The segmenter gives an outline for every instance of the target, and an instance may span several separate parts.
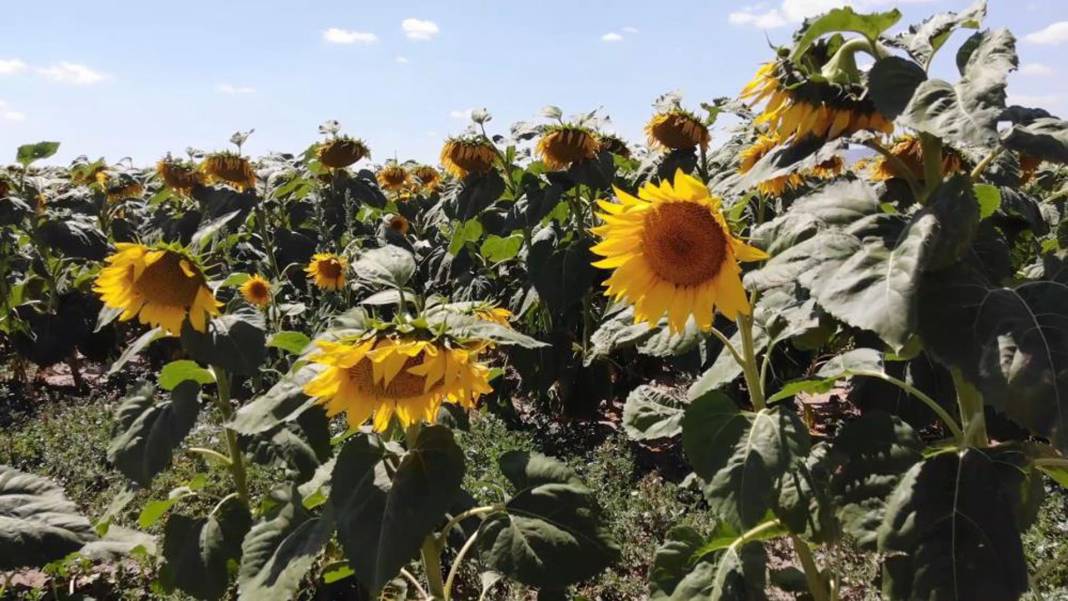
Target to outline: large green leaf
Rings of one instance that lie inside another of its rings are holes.
[[[808,48],[819,38],[830,33],[847,32],[853,32],[861,34],[874,41],[885,31],[897,23],[901,16],[900,10],[895,9],[882,13],[860,14],[855,12],[852,8],[848,7],[832,9],[823,15],[807,22],[802,34],[792,50],[790,56],[792,60],[799,60]]]
[[[337,520],[338,537],[356,575],[362,584],[371,591],[379,591],[416,555],[424,539],[442,520],[459,494],[464,472],[463,452],[456,444],[449,429],[439,426],[430,426],[422,429],[413,448],[408,450],[392,478],[382,460],[383,450],[369,435],[359,435],[350,439],[339,453],[334,470],[330,498]]]
[[[721,525],[709,540],[690,527],[675,527],[667,534],[667,539],[656,551],[650,571],[650,601],[701,601],[712,599],[727,601],[760,601],[766,599],[765,553],[761,543],[739,541],[739,533]]]
[[[186,319],[180,336],[182,344],[192,359],[203,365],[219,366],[234,375],[255,375],[267,354],[266,344],[265,323],[261,314],[249,312],[239,312],[223,315],[210,321],[205,333],[197,332]]]
[[[1014,124],[1002,137],[1003,144],[1010,149],[1038,159],[1063,164],[1068,162],[1068,122],[1054,117],[1038,118],[1026,124],[1020,123]]]
[[[665,391],[648,385],[641,385],[629,394],[624,404],[622,420],[625,431],[632,440],[649,440],[674,437],[682,432],[681,423],[685,406],[683,402]]]
[[[41,223],[38,227],[38,234],[42,242],[63,256],[69,258],[77,258],[93,260],[102,260],[107,253],[108,245],[107,237],[101,232],[94,219],[78,216],[70,216],[63,219],[57,219]]]
[[[911,103],[902,116],[904,123],[914,129],[940,137],[945,141],[965,145],[993,146],[998,143],[997,121],[1005,107],[1007,78],[1010,71],[1016,68],[1018,61],[1015,50],[1015,38],[1006,29],[975,33],[965,47],[972,50],[957,59],[963,61],[962,76],[956,86],[941,80],[928,80],[919,85]]]
[[[868,74],[868,84],[872,100],[879,112],[889,120],[896,119],[908,106],[918,86],[928,78],[925,70],[914,62],[895,56],[889,56],[876,61]]]
[[[166,586],[176,588],[198,599],[213,601],[222,598],[230,586],[229,563],[240,561],[243,540],[251,527],[251,516],[246,506],[234,497],[223,504],[217,512],[207,517],[190,517],[176,513],[170,517],[164,529],[163,553],[166,563],[160,577]]]
[[[620,549],[611,536],[593,492],[580,483],[574,473],[560,462],[543,456],[512,451],[501,458],[502,471],[518,491],[506,504],[504,513],[492,515],[483,523],[478,540],[483,561],[492,569],[522,583],[547,589],[557,590],[595,575],[617,559]]]
[[[895,44],[902,47],[926,69],[930,64],[935,54],[945,43],[956,29],[961,28],[978,29],[987,13],[987,0],[978,0],[968,8],[958,13],[946,12],[934,15],[917,25],[910,25],[907,32],[899,33],[893,40]]]
[[[323,369],[316,364],[309,364],[294,370],[285,376],[263,394],[240,408],[231,422],[227,426],[242,434],[253,435],[268,431],[282,423],[294,421],[305,411],[313,405],[314,401],[303,392],[303,387]]]
[[[26,167],[38,160],[48,158],[52,156],[58,151],[60,144],[59,142],[42,141],[35,144],[22,145],[18,147],[16,155],[16,161],[24,167]]]
[[[77,506],[66,498],[62,488],[47,479],[0,464],[0,570],[11,570],[22,567],[40,567],[80,549],[83,545],[97,538],[89,521],[79,513]]]
[[[291,495],[287,503],[271,518],[255,524],[244,539],[238,581],[240,594],[239,599],[251,601],[287,601],[295,596],[301,581],[309,570],[332,535],[334,528],[334,521],[329,505],[322,515],[314,516],[306,511],[299,495]]]
[[[193,380],[186,380],[174,388],[170,395],[170,399],[157,402],[155,389],[149,384],[127,396],[116,410],[118,429],[109,446],[107,454],[108,460],[127,477],[146,487],[158,473],[170,465],[173,452],[182,442],[195,424],[200,408],[200,385]]]
[[[996,450],[969,449],[958,453],[942,453],[915,465],[904,475],[886,504],[886,514],[878,533],[878,550],[888,554],[884,571],[884,591],[891,600],[938,599],[1016,599],[1028,588],[1027,566],[1016,518],[1024,476],[1020,466],[1009,456]]]
[[[410,280],[416,269],[415,259],[411,252],[397,246],[389,245],[382,247],[368,250],[363,252],[360,257],[353,265],[353,269],[359,279],[366,281],[375,286],[394,288],[403,287]]]

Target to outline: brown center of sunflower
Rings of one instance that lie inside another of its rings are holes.
[[[653,271],[661,278],[681,286],[697,285],[710,280],[718,274],[726,258],[727,240],[722,227],[708,209],[700,204],[689,202],[671,202],[650,210],[645,217],[642,238],[644,255]]]
[[[413,357],[408,358],[401,369],[391,381],[388,386],[383,386],[379,383],[374,382],[372,362],[366,357],[348,369],[348,373],[359,389],[380,396],[394,399],[414,397],[424,394],[425,382],[425,376],[408,373],[407,369],[422,364],[423,352]]]
[[[177,307],[191,307],[199,290],[204,282],[203,277],[198,273],[191,277],[182,270],[181,263],[183,259],[179,254],[168,251],[162,258],[146,268],[136,282],[137,290],[145,297],[148,302]]]
[[[339,260],[333,258],[320,260],[317,265],[318,272],[323,276],[329,279],[336,279],[342,274],[342,266]]]
[[[267,298],[269,291],[267,285],[263,282],[257,280],[251,282],[248,289],[249,295],[253,298],[260,299]]]
[[[401,217],[395,217],[390,220],[389,225],[390,229],[401,232],[406,232],[409,226],[408,222],[405,218]]]

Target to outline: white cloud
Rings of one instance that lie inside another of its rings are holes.
[[[615,32],[611,32],[605,34],[601,36],[601,40],[605,42],[618,42],[623,40],[623,36]]]
[[[215,86],[218,92],[229,95],[241,95],[254,94],[256,90],[254,87],[248,86],[237,86],[226,83]]]
[[[449,114],[451,118],[456,119],[465,120],[469,120],[474,109],[469,107],[468,109],[452,110]]]
[[[630,26],[626,26],[621,29],[623,32],[633,34],[639,33],[639,31],[636,27]]]
[[[778,9],[774,9],[764,12],[739,11],[731,12],[728,16],[728,20],[731,25],[750,25],[759,29],[771,29],[783,26],[788,22],[786,20]]]
[[[1025,63],[1020,66],[1019,71],[1020,74],[1026,76],[1050,76],[1055,73],[1054,69],[1045,64],[1037,63]]]
[[[407,64],[410,62],[408,58],[403,56],[397,56],[394,61],[400,64]]]
[[[406,36],[410,39],[424,41],[429,40],[436,36],[439,32],[439,28],[437,24],[429,20],[423,20],[415,18],[407,18],[402,21],[401,26]]]
[[[1043,45],[1057,45],[1068,42],[1068,21],[1059,21],[1053,23],[1042,29],[1028,34],[1024,36],[1024,40],[1031,43]]]
[[[15,74],[24,71],[27,67],[26,63],[18,59],[0,59],[0,75]]]
[[[84,65],[63,61],[57,64],[42,68],[38,68],[37,72],[41,75],[55,82],[66,83],[77,85],[91,85],[107,79],[108,75],[96,71]]]
[[[26,116],[24,113],[11,109],[5,101],[0,100],[0,119],[11,121],[20,122],[25,120]]]
[[[342,44],[373,44],[378,41],[378,37],[373,33],[348,30],[335,27],[331,27],[323,31],[322,37],[327,43]]]

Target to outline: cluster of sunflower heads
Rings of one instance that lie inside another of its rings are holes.
[[[350,166],[365,158],[370,158],[370,151],[368,147],[362,140],[346,136],[337,136],[320,143],[316,150],[316,156],[323,165],[331,169],[342,169]]]
[[[464,179],[471,175],[483,175],[492,170],[498,155],[498,151],[491,141],[480,135],[466,135],[457,137],[451,137],[446,140],[440,154],[440,162],[447,172],[459,179]]]
[[[107,259],[96,280],[94,287],[106,307],[121,311],[119,319],[125,321],[137,317],[142,324],[161,328],[174,335],[179,334],[186,319],[196,331],[205,332],[208,319],[220,314],[219,303],[208,286],[204,271],[193,256],[180,246],[160,244],[153,246],[118,242],[116,252]]]
[[[169,155],[157,162],[156,169],[157,175],[169,189],[181,195],[188,195],[196,186],[203,185],[205,181],[205,176],[192,161],[175,159]]]
[[[391,159],[376,172],[376,179],[379,185],[383,190],[393,193],[400,199],[407,198],[417,194],[432,194],[440,189],[443,183],[442,173],[430,165],[403,165]]]
[[[221,183],[227,184],[242,192],[255,189],[256,175],[249,160],[235,152],[225,151],[207,155],[199,167],[210,184]]]

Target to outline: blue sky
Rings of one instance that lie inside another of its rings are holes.
[[[504,133],[512,121],[537,119],[541,106],[556,104],[569,114],[601,108],[621,135],[636,142],[656,96],[666,91],[681,90],[686,105],[736,93],[770,52],[765,38],[785,44],[800,18],[845,3],[840,0],[770,0],[760,3],[713,0],[540,0],[536,1],[476,0],[371,2],[323,0],[312,3],[268,0],[92,1],[8,2],[0,28],[0,163],[12,160],[17,144],[45,139],[60,140],[63,147],[53,162],[65,163],[80,154],[116,161],[129,155],[137,164],[150,164],[168,151],[181,154],[188,145],[209,150],[225,148],[232,131],[256,128],[245,149],[253,155],[272,150],[298,152],[317,139],[318,123],[337,118],[346,132],[366,139],[377,162],[392,157],[434,162],[444,136],[462,131],[469,108],[486,106],[494,116],[489,129]],[[1063,56],[1068,49],[1068,2],[1061,0],[990,0],[989,27],[1007,26],[1018,35],[1022,70],[1009,82],[1013,100],[1068,114],[1068,93]],[[937,11],[965,8],[971,0],[859,0],[849,3],[861,10],[886,9],[897,3],[909,24]],[[941,70],[952,64],[951,52],[944,52]],[[948,46],[952,52],[965,36],[960,33]]]

